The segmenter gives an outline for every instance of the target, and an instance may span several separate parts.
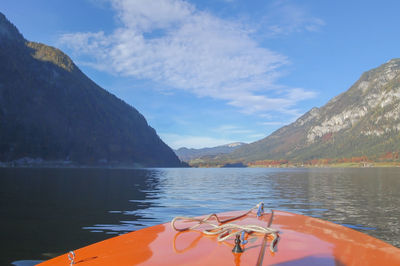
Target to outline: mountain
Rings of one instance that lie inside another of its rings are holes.
[[[190,161],[198,159],[205,156],[216,156],[216,155],[229,153],[246,144],[241,142],[234,142],[236,143],[232,143],[215,147],[207,148],[196,149],[192,148],[185,148],[185,147],[175,150],[175,152],[179,158],[181,160],[185,162],[190,162]]]
[[[316,159],[327,158],[346,158],[361,157],[375,160],[386,156],[398,160],[400,149],[400,59],[394,59],[382,65],[363,74],[360,78],[350,89],[334,98],[321,108],[313,108],[293,123],[277,130],[267,137],[251,144],[240,147],[228,155],[216,156],[209,163],[222,164],[229,162],[243,162],[248,163],[263,160],[288,160],[296,162],[304,162]]]
[[[92,165],[157,166],[181,166],[181,162],[172,150],[159,138],[154,129],[149,126],[143,116],[137,110],[100,87],[86,76],[67,55],[57,49],[46,45],[25,40],[16,27],[10,23],[4,15],[0,13],[0,162],[33,161],[37,162],[64,161],[76,164]]]

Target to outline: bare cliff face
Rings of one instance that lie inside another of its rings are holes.
[[[393,59],[379,67],[366,72],[359,79],[350,89],[334,98],[320,108],[313,108],[293,123],[279,129],[266,138],[237,149],[232,153],[217,160],[238,160],[248,162],[257,160],[286,159],[297,161],[303,161],[318,158],[336,158],[362,156],[376,157],[387,152],[400,152],[400,59]]]
[[[313,143],[324,135],[350,129],[357,124],[365,117],[368,121],[369,116],[375,113],[373,126],[362,129],[359,133],[363,135],[380,136],[385,133],[396,132],[400,130],[400,82],[399,78],[400,74],[400,59],[394,59],[383,65],[380,68],[372,70],[364,74],[356,84],[347,92],[338,96],[333,99],[317,113],[316,117],[319,117],[307,132],[307,139],[308,143]],[[337,109],[336,106],[344,102],[348,102],[348,106],[342,109]],[[350,96],[353,98],[358,97],[359,101],[351,102],[346,98]]]

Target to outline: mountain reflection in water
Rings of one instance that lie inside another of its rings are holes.
[[[178,215],[191,216],[233,210],[247,209],[261,201],[265,203],[266,209],[276,209],[308,215],[341,224],[381,239],[400,248],[400,168],[342,169],[272,169],[250,168],[198,169],[33,169],[0,169],[0,202],[2,217],[0,221],[1,238],[0,265],[16,261],[46,259],[113,236],[168,221]]]

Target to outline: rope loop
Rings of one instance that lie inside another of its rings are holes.
[[[275,253],[275,249],[278,239],[278,230],[272,228],[259,226],[260,225],[240,225],[232,223],[226,223],[232,221],[245,216],[255,209],[258,209],[257,216],[261,216],[264,211],[264,204],[261,202],[255,206],[245,213],[241,215],[233,217],[228,219],[222,220],[214,213],[207,216],[203,218],[187,217],[181,216],[176,217],[171,221],[171,225],[173,229],[180,232],[195,229],[200,226],[204,224],[212,227],[209,229],[200,230],[203,234],[208,235],[216,235],[219,242],[224,241],[232,237],[236,237],[237,235],[241,235],[242,241],[242,245],[248,242],[244,239],[245,233],[249,234],[254,232],[266,235],[273,235],[273,240],[270,245],[270,250]],[[179,229],[175,225],[175,223],[180,220],[183,220],[191,222],[198,222],[195,225]],[[218,225],[210,222],[211,219],[215,219],[218,223]]]
[[[74,265],[75,264],[74,259],[75,261],[75,255],[74,251],[70,251],[68,254],[68,258],[70,261],[70,265]]]

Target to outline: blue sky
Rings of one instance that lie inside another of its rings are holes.
[[[366,71],[399,56],[400,31],[398,15],[400,1],[382,0],[378,1],[276,0],[204,0],[200,1],[164,0],[1,0],[0,9],[19,29],[28,40],[39,42],[58,47],[68,54],[83,71],[98,84],[139,110],[164,141],[173,148],[186,147],[198,148],[215,146],[237,141],[252,142],[265,137],[277,129],[293,121],[314,106],[320,107],[333,97],[346,90]]]

